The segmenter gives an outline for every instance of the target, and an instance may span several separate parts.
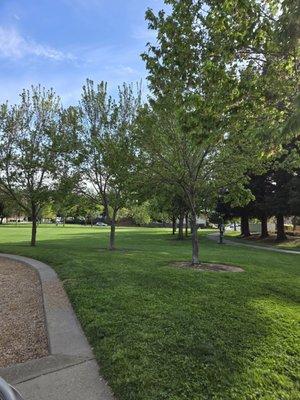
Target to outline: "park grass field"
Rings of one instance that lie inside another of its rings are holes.
[[[28,256],[48,263],[56,270],[63,282],[77,315],[90,342],[104,375],[119,400],[295,400],[299,398],[299,275],[300,255],[272,253],[267,251],[227,245],[221,246],[205,238],[207,231],[201,231],[200,252],[202,261],[228,263],[244,268],[244,273],[227,273],[205,272],[173,268],[170,262],[190,259],[190,241],[179,242],[173,238],[168,229],[122,228],[117,229],[117,241],[118,251],[112,252],[105,250],[108,239],[108,228],[39,226],[38,231],[38,243],[36,248],[29,248],[30,226],[0,226],[0,251]]]

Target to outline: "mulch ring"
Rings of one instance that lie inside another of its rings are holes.
[[[207,263],[203,263],[196,265],[194,265],[190,262],[172,262],[171,266],[179,268],[190,269],[207,272],[209,271],[212,272],[245,272],[242,268],[230,265],[224,264]]]

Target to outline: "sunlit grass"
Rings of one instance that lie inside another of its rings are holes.
[[[37,248],[29,248],[30,226],[0,226],[0,251],[26,255],[49,263],[58,273],[64,284],[76,312],[93,348],[104,375],[120,400],[255,400],[293,400],[298,398],[297,375],[299,340],[297,325],[299,318],[299,255],[271,253],[267,251],[227,245],[221,246],[205,238],[207,231],[201,231],[200,242],[200,254],[203,261],[228,263],[241,266],[245,269],[244,273],[219,273],[177,269],[169,265],[174,261],[189,260],[191,255],[190,240],[180,242],[173,238],[169,229],[123,228],[117,230],[117,252],[106,251],[109,232],[108,228],[95,228],[79,226],[58,227],[45,225],[39,227]]]

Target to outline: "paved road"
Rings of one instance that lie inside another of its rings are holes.
[[[257,249],[262,250],[266,250],[275,252],[292,254],[296,254],[300,255],[300,251],[282,249],[276,248],[269,246],[253,245],[255,244],[241,243],[240,241],[236,241],[225,238],[224,237],[223,242],[223,243],[231,245],[243,246]],[[214,234],[210,234],[206,237],[217,242],[219,241],[219,233],[212,233]]]
[[[41,262],[26,257],[4,254],[0,254],[0,256],[21,262],[37,270],[40,276],[42,288],[46,323],[48,334],[50,355],[44,358],[33,360],[6,368],[0,368],[0,376],[19,390],[25,400],[77,400],[81,399],[92,400],[115,400],[105,380],[99,374],[99,368],[92,351],[71,306],[61,283],[53,269]]]

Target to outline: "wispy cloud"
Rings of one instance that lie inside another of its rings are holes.
[[[65,53],[52,47],[42,44],[38,43],[33,40],[24,37],[14,28],[5,28],[0,26],[0,57],[11,59],[18,59],[29,56],[35,56],[58,61],[75,59],[73,55],[69,53]]]

